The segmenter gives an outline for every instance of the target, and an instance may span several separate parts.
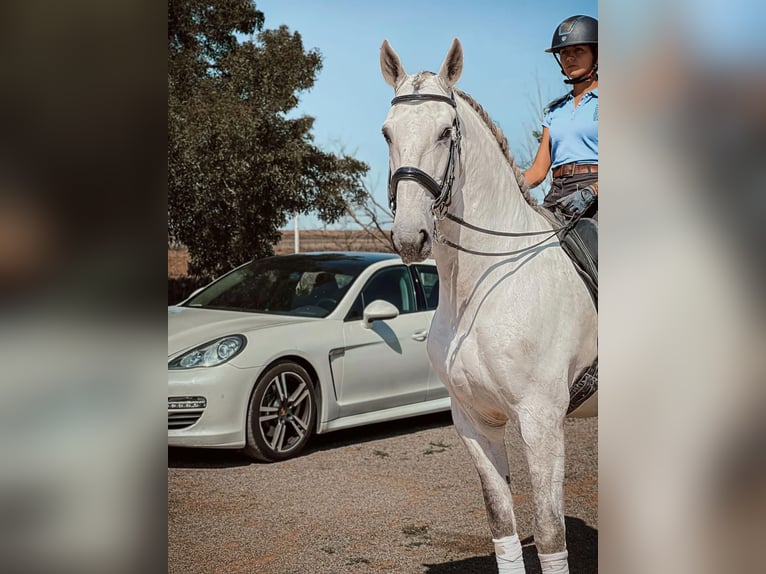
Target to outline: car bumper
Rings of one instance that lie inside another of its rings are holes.
[[[168,371],[168,446],[199,447],[239,448],[245,446],[245,428],[249,398],[260,369],[241,369],[228,364],[205,369],[193,369],[186,371]]]

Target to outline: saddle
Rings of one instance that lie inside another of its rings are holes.
[[[598,309],[598,225],[596,221],[590,218],[580,218],[571,230],[562,230],[557,233],[561,247],[569,256],[578,272],[586,285],[597,309]],[[554,227],[559,227],[566,224],[567,220],[562,216],[542,207],[536,209],[549,220]]]
[[[598,225],[596,221],[590,218],[580,218],[571,230],[562,230],[557,233],[561,247],[568,254],[574,265],[587,287],[597,309],[598,309]],[[570,389],[570,403],[566,414],[572,413],[598,390],[598,358],[595,362],[578,377]],[[554,227],[560,227],[568,222],[563,216],[554,213],[538,205],[536,209],[549,220]]]

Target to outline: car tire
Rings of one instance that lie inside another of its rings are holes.
[[[259,379],[252,394],[248,410],[245,453],[258,461],[273,462],[289,459],[299,454],[304,448],[314,431],[317,412],[317,402],[312,379],[307,370],[295,362],[281,362],[268,369]]]

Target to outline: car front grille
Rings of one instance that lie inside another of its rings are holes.
[[[170,397],[168,400],[168,430],[179,430],[188,428],[195,424],[201,417],[206,407],[206,399],[203,397]]]
[[[179,430],[188,428],[197,422],[203,413],[203,410],[195,410],[197,411],[177,412],[168,412],[168,430]]]

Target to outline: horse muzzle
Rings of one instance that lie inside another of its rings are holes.
[[[392,239],[394,247],[400,255],[404,263],[408,265],[426,260],[431,254],[432,246],[432,235],[427,229],[423,228],[416,230],[407,230],[403,229],[395,223],[392,229]]]

